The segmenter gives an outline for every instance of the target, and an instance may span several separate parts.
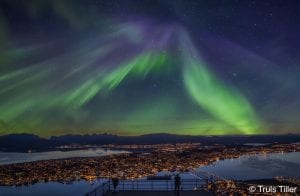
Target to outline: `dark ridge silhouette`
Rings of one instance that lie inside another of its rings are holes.
[[[31,134],[12,134],[0,136],[0,151],[21,152],[25,152],[29,150],[34,151],[49,151],[54,149],[58,146],[75,144],[82,145],[95,145],[118,144],[162,144],[169,143],[198,142],[204,145],[218,144],[223,145],[242,145],[246,143],[285,143],[300,142],[300,135],[296,134],[272,135],[253,135],[249,136],[245,135],[210,136],[201,136],[179,135],[167,134],[164,133],[160,134],[150,134],[138,136],[120,136],[109,134],[98,134],[76,135],[53,136],[47,139]]]

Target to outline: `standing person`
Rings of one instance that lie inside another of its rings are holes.
[[[180,189],[181,179],[178,173],[175,177],[174,184],[175,182],[175,194],[178,195],[179,195]]]
[[[119,179],[117,177],[113,177],[115,178],[112,178],[112,183],[114,188],[114,192],[116,192],[116,189],[119,183]]]

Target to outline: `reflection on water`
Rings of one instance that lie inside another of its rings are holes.
[[[77,157],[96,157],[108,155],[113,154],[123,153],[127,151],[123,151],[96,149],[86,149],[84,150],[64,151],[52,151],[48,152],[28,153],[18,153],[4,152],[0,152],[0,165],[6,164],[17,163],[34,161],[41,160],[59,159]]]
[[[300,170],[297,168],[300,168],[300,152],[295,152],[291,153],[275,153],[260,155],[246,156],[242,156],[239,158],[219,161],[212,165],[206,166],[201,167],[200,170],[212,173],[224,178],[240,180],[257,179],[273,178],[277,176],[287,176],[299,178],[300,176]]]

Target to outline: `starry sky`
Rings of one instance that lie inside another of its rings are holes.
[[[300,3],[296,0],[259,0],[255,1],[223,0],[214,1],[155,0],[59,0],[1,0],[0,5],[0,135],[14,133],[30,133],[48,137],[53,135],[76,134],[107,133],[122,135],[138,135],[154,133],[162,133],[200,135],[265,134],[300,133]]]

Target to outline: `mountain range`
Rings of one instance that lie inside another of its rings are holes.
[[[160,144],[169,143],[198,142],[204,145],[218,144],[225,145],[241,145],[247,143],[285,143],[300,142],[300,135],[296,134],[272,135],[240,135],[218,136],[191,136],[187,135],[159,134],[151,134],[136,136],[121,136],[109,134],[101,134],[79,135],[71,135],[53,136],[49,138],[43,138],[36,135],[23,133],[25,134],[12,134],[0,136],[0,151],[15,152],[40,151],[50,151],[56,149],[56,147],[64,145],[71,145],[75,144],[82,145],[88,145],[127,144]]]

